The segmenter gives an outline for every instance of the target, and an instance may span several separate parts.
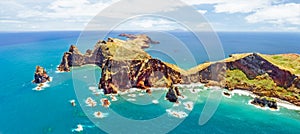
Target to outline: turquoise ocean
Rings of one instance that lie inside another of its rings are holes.
[[[72,73],[56,73],[56,67],[60,63],[63,53],[68,50],[69,46],[76,43],[81,32],[74,31],[70,32],[46,32],[0,33],[0,86],[0,134],[16,134],[20,133],[25,134],[53,133],[57,134],[76,133],[74,130],[78,124],[82,124],[84,129],[81,133],[107,133],[99,128],[88,118],[82,108],[88,108],[84,105],[80,108],[79,104],[84,104],[84,98],[77,98],[74,88],[74,82],[78,82],[73,79]],[[198,122],[201,112],[205,104],[209,91],[203,90],[194,96],[197,98],[193,109],[180,125],[179,125],[168,133],[228,133],[232,134],[237,133],[268,133],[272,134],[289,133],[300,134],[300,111],[291,110],[281,107],[279,111],[262,110],[247,104],[251,98],[247,96],[234,95],[231,99],[223,97],[216,112],[206,124],[200,126]],[[233,53],[256,52],[267,54],[292,53],[300,53],[300,33],[282,33],[220,32],[218,35],[223,46],[224,50],[226,56]],[[164,95],[165,91],[157,91],[152,94],[162,97],[158,97],[159,104],[139,105],[126,101],[126,98],[118,97],[118,101],[112,103],[110,109],[106,109],[101,112],[107,112],[111,109],[123,116],[131,119],[140,120],[145,120],[157,117],[166,113],[166,110],[172,108],[172,104],[164,100]],[[31,83],[36,65],[41,65],[46,69],[53,80],[45,90],[37,92],[32,89],[37,86]],[[171,32],[176,37],[186,43],[196,57],[196,63],[202,63],[208,60],[207,55],[202,47],[195,47],[198,42],[193,42],[188,33],[180,32]],[[79,87],[81,96],[92,96],[88,88],[95,87],[97,83],[93,82],[85,82]],[[96,82],[100,78],[100,70],[93,67],[86,66],[81,68],[76,68],[77,71],[91,71],[96,73]],[[155,57],[159,58],[164,61],[172,62],[172,59],[159,53],[149,53]],[[69,100],[76,99],[77,107],[72,107]],[[138,130],[136,132],[145,133],[151,133],[151,129],[146,131]],[[120,32],[113,32],[109,36],[116,37]],[[135,100],[144,98],[136,94]],[[95,99],[99,105],[101,96]],[[118,120],[114,120],[116,125],[127,125],[125,124],[118,124]],[[109,114],[102,120],[109,119]],[[199,89],[205,89],[201,85]],[[189,97],[187,102],[191,95],[185,95]],[[151,128],[151,124],[147,127]],[[175,118],[171,116],[168,118]]]

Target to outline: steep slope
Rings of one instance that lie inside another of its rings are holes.
[[[300,105],[300,90],[299,65],[300,63],[299,56],[295,54],[289,55],[266,55],[254,53],[236,54],[232,55],[228,58],[221,61],[202,64],[189,70],[183,70],[175,65],[158,60],[153,58],[142,49],[150,47],[150,43],[160,43],[152,40],[147,35],[136,35],[120,34],[122,36],[130,38],[126,41],[122,40],[109,38],[107,41],[99,41],[93,50],[87,50],[86,54],[81,54],[75,46],[71,46],[68,52],[64,53],[61,63],[58,68],[59,71],[70,71],[70,67],[75,66],[79,66],[87,64],[94,64],[99,66],[102,70],[101,77],[99,83],[99,88],[104,89],[106,94],[115,93],[126,90],[133,87],[139,88],[147,90],[151,87],[169,87],[174,84],[185,84],[201,82],[209,86],[220,86],[230,90],[237,89],[241,89],[248,90],[258,95],[263,96],[274,97],[286,100],[296,105]]]

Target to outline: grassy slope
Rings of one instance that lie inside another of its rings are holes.
[[[252,80],[248,79],[244,73],[240,70],[227,70],[226,79],[227,83],[230,84],[230,87],[248,85],[246,86],[251,86],[264,93],[268,94],[272,92],[279,96],[288,97],[298,96],[299,99],[300,97],[299,90],[292,87],[288,89],[285,89],[276,85],[272,79],[266,74],[259,76]],[[300,74],[300,56],[296,54],[286,54],[270,55],[258,54],[262,57],[267,60],[271,63],[277,66],[282,69],[290,71],[290,72],[299,76]],[[240,57],[242,56],[237,56]]]
[[[270,55],[266,55],[260,54],[260,56],[261,56],[273,64],[279,67],[279,68],[287,70],[296,75],[300,76],[300,56],[296,54],[286,54]]]

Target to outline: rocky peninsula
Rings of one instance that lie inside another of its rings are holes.
[[[250,91],[255,94],[262,97],[272,97],[287,101],[300,107],[300,56],[297,54],[266,55],[257,53],[231,54],[228,58],[221,61],[204,63],[188,70],[184,70],[172,64],[151,57],[144,49],[149,48],[151,44],[159,44],[159,42],[153,40],[145,34],[140,35],[122,34],[119,36],[127,37],[127,40],[122,40],[115,38],[109,38],[105,41],[101,40],[97,42],[93,50],[87,50],[84,54],[79,51],[76,46],[71,45],[69,51],[64,53],[61,63],[58,67],[58,71],[63,71],[67,72],[71,71],[71,67],[80,66],[88,64],[93,64],[99,66],[102,70],[98,88],[103,89],[105,94],[112,94],[132,88],[139,88],[148,91],[150,87],[165,87],[170,88],[167,97],[170,101],[175,102],[177,97],[180,93],[176,91],[176,87],[173,87],[174,84],[204,83],[208,86],[219,86],[229,90],[240,89]]]

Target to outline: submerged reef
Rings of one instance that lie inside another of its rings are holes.
[[[188,84],[201,82],[209,86],[217,86],[225,88],[229,90],[240,89],[250,91],[259,96],[264,96],[278,98],[300,106],[300,59],[299,55],[295,54],[263,55],[265,54],[254,53],[232,54],[228,58],[221,61],[209,62],[202,64],[188,70],[184,70],[175,65],[151,57],[144,49],[150,47],[152,43],[159,45],[159,41],[154,41],[145,34],[140,35],[124,34],[119,35],[128,38],[128,40],[122,40],[115,38],[109,38],[105,41],[101,40],[96,43],[94,49],[88,50],[83,54],[78,50],[76,46],[71,45],[69,51],[64,53],[62,60],[57,69],[66,72],[71,71],[71,67],[80,66],[88,64],[94,64],[101,68],[101,77],[98,84],[99,89],[103,89],[105,94],[113,94],[127,90],[131,88],[139,88],[151,93],[150,87],[166,87],[170,89],[166,96],[170,102],[177,102],[177,96],[181,94],[173,89],[177,88],[172,86],[175,84]]]

